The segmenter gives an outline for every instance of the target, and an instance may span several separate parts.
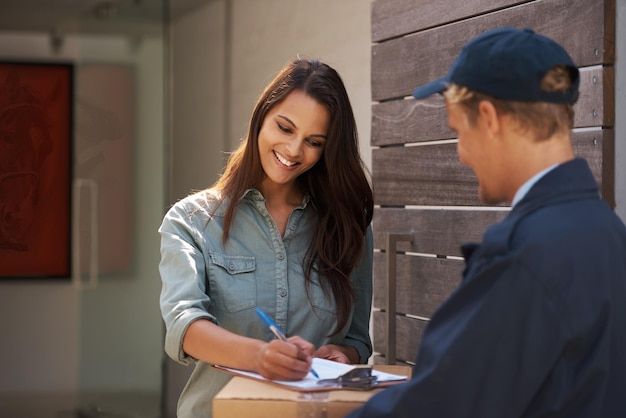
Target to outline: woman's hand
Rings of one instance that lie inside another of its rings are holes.
[[[317,357],[346,364],[354,364],[358,363],[359,358],[356,349],[350,346],[343,346],[331,344],[322,346],[317,350],[313,354],[314,357]]]
[[[257,360],[258,367],[258,371],[263,377],[273,380],[288,380],[290,381],[303,379],[311,370],[314,345],[298,336],[292,336],[287,341],[273,340],[263,346],[259,352]]]

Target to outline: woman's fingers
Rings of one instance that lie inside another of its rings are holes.
[[[290,341],[273,340],[264,346],[260,353],[259,369],[259,373],[266,378],[274,380],[299,380],[305,377],[311,368],[312,358],[310,354],[304,351],[305,350],[301,344],[297,345]]]

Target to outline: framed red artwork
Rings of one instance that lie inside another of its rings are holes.
[[[71,205],[73,109],[73,64],[64,63],[0,62],[0,279],[29,278],[71,278]]]

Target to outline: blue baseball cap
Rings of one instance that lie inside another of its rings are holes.
[[[578,97],[579,79],[578,68],[564,48],[551,39],[536,33],[530,29],[520,29],[504,27],[488,31],[470,40],[462,49],[445,76],[415,89],[412,95],[417,99],[422,99],[436,93],[442,93],[453,83],[466,87],[472,90],[505,100],[575,104]],[[540,87],[541,80],[546,73],[555,66],[564,66],[569,68],[572,79],[572,87],[567,92],[545,92]]]

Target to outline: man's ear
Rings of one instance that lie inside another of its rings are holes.
[[[485,100],[481,100],[478,105],[479,123],[483,124],[483,127],[491,134],[498,134],[501,129],[501,121],[499,117],[498,113],[495,107],[492,102]]]

